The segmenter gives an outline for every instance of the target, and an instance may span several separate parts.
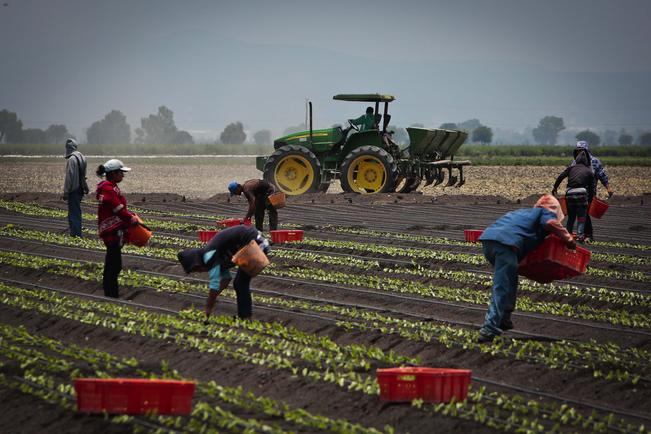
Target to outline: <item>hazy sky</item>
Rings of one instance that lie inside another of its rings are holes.
[[[313,100],[315,127],[326,127],[364,112],[363,104],[332,101],[333,94],[379,92],[396,95],[397,101],[390,106],[392,122],[403,127],[416,122],[430,126],[476,118],[488,126],[520,130],[547,115],[562,116],[569,127],[651,129],[651,0],[576,0],[332,1],[67,0],[0,0],[0,107],[17,112],[26,127],[44,128],[53,123],[63,123],[80,137],[88,126],[115,108],[126,114],[133,130],[162,104],[173,110],[177,126],[196,135],[217,136],[227,123],[240,120],[251,133],[265,127],[275,134],[304,120],[305,98]]]

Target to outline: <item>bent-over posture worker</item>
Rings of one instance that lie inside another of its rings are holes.
[[[588,208],[588,205],[594,196],[594,173],[590,164],[589,157],[587,151],[583,150],[578,153],[575,159],[576,164],[568,166],[557,178],[553,187],[552,194],[556,197],[558,187],[564,178],[568,178],[565,197],[567,206],[568,218],[566,225],[568,232],[572,233],[575,220],[577,221],[577,235],[576,240],[582,244],[585,239],[585,227]]]
[[[222,230],[216,235],[202,248],[184,250],[178,254],[178,258],[186,273],[201,271],[208,271],[210,280],[209,287],[209,293],[206,303],[205,309],[206,321],[210,316],[218,296],[229,284],[231,280],[229,269],[236,265],[231,261],[234,254],[254,240],[267,256],[269,251],[269,243],[257,230],[249,226],[240,225]],[[251,276],[239,266],[233,284],[236,293],[238,317],[242,319],[250,318],[252,314],[252,299],[250,289]]]
[[[561,222],[564,217],[558,200],[547,193],[537,201],[533,208],[521,209],[507,213],[486,229],[479,239],[483,245],[484,256],[494,267],[492,294],[484,324],[479,333],[478,342],[490,342],[504,331],[512,329],[511,315],[516,305],[516,296],[518,284],[518,264],[525,256],[543,242],[546,236],[550,233],[559,236],[570,248],[575,249],[576,245],[570,233],[562,226]]]
[[[278,225],[278,211],[273,207],[269,201],[269,195],[274,193],[275,189],[274,185],[264,180],[258,179],[252,179],[247,181],[243,184],[239,184],[235,181],[231,181],[228,186],[229,191],[231,196],[244,194],[248,202],[248,209],[244,219],[246,221],[250,221],[252,216],[255,215],[255,226],[259,231],[263,231],[263,226],[265,210],[268,210],[270,230],[276,230]]]

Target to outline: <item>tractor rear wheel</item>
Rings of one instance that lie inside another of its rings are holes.
[[[287,145],[279,148],[270,155],[267,160],[264,167],[264,179],[272,183],[281,191],[288,195],[297,195],[316,192],[320,183],[321,169],[320,162],[312,152],[303,146]]]
[[[365,194],[393,192],[398,176],[398,171],[396,163],[392,156],[383,149],[373,146],[362,146],[355,149],[348,154],[343,161],[341,168],[341,186],[344,192],[353,192]]]

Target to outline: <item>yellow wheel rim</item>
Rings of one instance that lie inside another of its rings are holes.
[[[387,171],[379,158],[369,155],[365,155],[355,158],[352,162],[346,175],[349,184],[354,191],[361,193],[375,193],[381,190],[385,185],[387,178]]]
[[[299,195],[308,191],[314,182],[315,174],[311,164],[307,158],[299,155],[290,155],[281,158],[275,169],[274,174],[276,185],[284,192],[289,195]]]

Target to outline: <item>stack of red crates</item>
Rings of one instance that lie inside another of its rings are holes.
[[[380,399],[384,401],[400,402],[420,399],[430,402],[449,402],[453,399],[458,402],[466,399],[471,379],[471,371],[463,369],[431,368],[423,367],[405,367],[401,368],[376,369],[377,378],[380,388]]]
[[[482,230],[464,229],[464,233],[465,239],[468,242],[478,242],[480,237],[484,231]]]
[[[77,408],[79,412],[100,413],[105,412],[115,414],[140,414],[150,412],[158,414],[183,415],[190,414],[192,407],[192,400],[195,389],[195,383],[187,381],[116,378],[79,378],[74,381],[74,385],[77,396]]]
[[[581,247],[577,246],[576,250],[569,249],[561,239],[553,235],[549,235],[542,244],[528,254],[519,264],[518,273],[532,280],[542,283],[548,283],[555,280],[560,280],[570,278],[585,273],[590,257],[590,251]]]

